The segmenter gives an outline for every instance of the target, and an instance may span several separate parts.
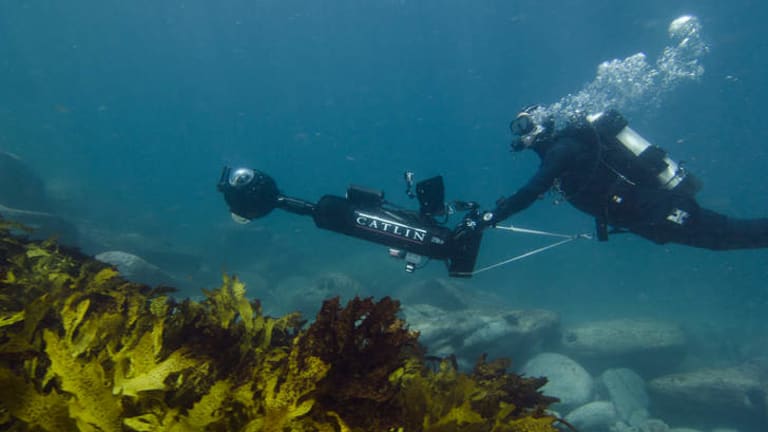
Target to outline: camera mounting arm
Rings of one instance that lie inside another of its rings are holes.
[[[282,195],[278,195],[277,207],[288,212],[300,215],[312,215],[315,210],[315,204],[310,202],[295,198]]]

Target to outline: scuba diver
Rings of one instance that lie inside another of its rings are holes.
[[[511,123],[512,151],[534,150],[541,159],[541,164],[535,175],[513,195],[498,200],[494,211],[480,212],[475,229],[491,227],[528,207],[542,194],[553,188],[575,207],[595,218],[598,240],[606,241],[610,232],[631,232],[659,244],[674,243],[714,250],[750,249],[768,247],[768,219],[736,219],[699,206],[695,196],[702,185],[696,178],[668,156],[664,150],[650,143],[629,127],[626,120],[618,111],[610,110],[592,115],[583,115],[572,118],[564,128],[556,130],[554,118],[539,106],[531,106],[522,110]]]

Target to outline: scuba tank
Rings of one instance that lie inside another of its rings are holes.
[[[619,176],[633,184],[653,187],[682,193],[693,197],[701,189],[702,183],[678,163],[671,159],[665,150],[652,144],[627,125],[628,121],[619,113],[615,110],[609,110],[604,112],[588,115],[587,120],[596,130],[602,142],[603,150],[602,161]]]

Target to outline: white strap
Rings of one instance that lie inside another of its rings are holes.
[[[556,233],[550,232],[516,227],[512,225],[507,226],[496,226],[495,229],[510,231],[514,232],[530,234],[546,236],[562,238],[585,238],[590,239],[592,238],[590,234],[580,234],[572,235]]]
[[[521,259],[537,254],[544,251],[564,244],[572,241],[580,237],[571,237],[546,246],[533,250],[527,252],[509,259],[478,269],[471,273],[471,275],[475,275],[482,272],[504,265],[508,264]]]
[[[507,226],[497,226],[494,228],[509,231],[521,233],[563,238],[564,239],[537,249],[531,250],[522,254],[506,260],[481,268],[472,272],[459,273],[464,276],[472,276],[516,261],[562,245],[578,239],[592,239],[592,234],[581,234],[569,235],[549,232],[515,227],[511,225]]]

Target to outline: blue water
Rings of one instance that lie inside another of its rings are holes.
[[[706,183],[699,197],[704,206],[739,217],[768,216],[765,168],[768,164],[766,116],[768,51],[765,35],[768,7],[762,1],[675,1],[341,0],[123,1],[111,0],[32,1],[10,0],[0,3],[0,148],[18,154],[47,180],[65,215],[88,225],[143,236],[167,248],[199,257],[209,270],[191,285],[215,286],[220,270],[258,276],[270,284],[288,276],[341,272],[351,274],[378,296],[410,281],[446,276],[441,263],[433,263],[419,273],[407,276],[383,247],[316,230],[309,219],[277,212],[246,227],[233,224],[215,185],[223,164],[254,166],[271,174],[287,194],[315,201],[325,193],[343,194],[349,182],[383,189],[391,201],[414,206],[403,194],[402,172],[413,169],[420,178],[443,173],[449,198],[476,200],[490,208],[500,195],[510,194],[536,170],[534,155],[509,153],[507,124],[518,108],[533,102],[553,103],[592,80],[599,62],[643,52],[655,59],[667,43],[667,24],[682,13],[699,16],[710,52],[702,61],[706,71],[699,81],[685,83],[668,94],[660,107],[631,114],[633,127],[680,159]],[[615,236],[607,244],[581,240],[464,281],[464,289],[497,291],[513,307],[546,307],[560,312],[566,321],[624,316],[662,316],[723,329],[746,347],[768,330],[767,251],[711,252],[671,245],[662,247],[632,236]],[[592,219],[547,197],[511,220],[515,225],[568,233],[592,231]],[[542,239],[491,231],[485,238],[478,265],[486,265],[548,243]]]

